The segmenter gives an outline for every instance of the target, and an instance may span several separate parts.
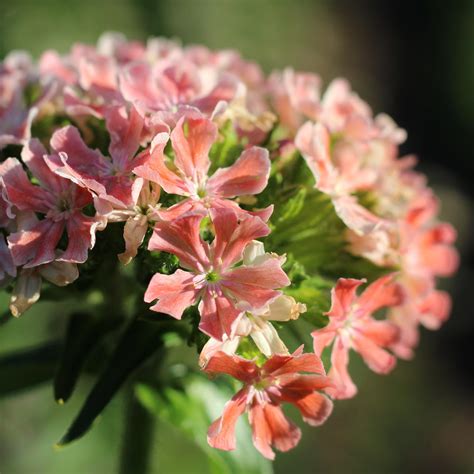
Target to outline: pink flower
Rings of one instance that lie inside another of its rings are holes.
[[[377,310],[384,307],[397,306],[401,301],[401,294],[399,286],[392,282],[394,275],[388,275],[380,278],[370,285],[359,297],[356,293],[357,288],[366,281],[362,280],[340,278],[331,293],[332,302],[330,311],[326,313],[330,320],[327,326],[312,333],[315,353],[320,356],[324,348],[333,343],[331,358],[331,368],[328,374],[335,383],[335,388],[331,388],[327,391],[332,397],[340,399],[353,397],[358,390],[348,374],[349,350],[352,349],[359,353],[370,369],[379,374],[386,374],[392,370],[396,361],[395,357],[383,349],[396,342],[398,335],[398,328],[390,322],[382,320],[376,320],[371,316]]]
[[[178,61],[166,64],[166,61],[151,65],[147,62],[133,62],[122,69],[120,77],[120,88],[124,98],[135,105],[143,116],[154,113],[152,120],[174,126],[179,118],[190,111],[199,112],[211,116],[214,110],[220,102],[227,102],[233,99],[236,93],[238,82],[231,74],[219,74],[215,77],[205,74],[193,63],[185,59],[181,59]]]
[[[238,205],[229,199],[239,196],[258,194],[266,187],[270,170],[270,162],[268,156],[268,151],[262,148],[252,147],[243,152],[234,164],[227,168],[218,169],[210,178],[208,174],[211,163],[209,157],[209,151],[217,136],[217,128],[209,119],[201,118],[182,117],[171,134],[172,146],[175,154],[174,171],[166,165],[164,134],[158,135],[152,143],[150,157],[146,163],[134,169],[135,174],[157,183],[168,193],[186,197],[186,199],[175,205],[162,214],[163,218],[171,219],[191,210],[204,210],[222,208],[230,208],[236,211],[241,211]],[[271,212],[271,207],[259,215],[263,218],[268,218]]]
[[[24,97],[24,93],[27,86],[33,78],[33,67],[30,57],[23,53],[18,52],[9,54],[0,65],[0,149],[10,144],[22,144],[30,138],[30,132],[31,124],[38,111],[37,107],[29,107],[25,104]]]
[[[212,447],[224,450],[234,450],[236,445],[235,428],[237,420],[243,413],[247,411],[253,434],[253,442],[257,450],[268,459],[274,459],[273,447],[281,451],[288,451],[297,445],[301,436],[301,430],[287,419],[280,406],[284,403],[290,403],[299,410],[305,422],[313,426],[318,426],[325,422],[331,413],[333,405],[330,399],[319,391],[331,387],[331,381],[326,375],[321,360],[314,354],[303,354],[301,348],[291,355],[276,355],[267,360],[261,368],[253,361],[219,352],[213,356],[203,370],[212,375],[225,373],[243,382],[243,388],[225,405],[223,415],[210,426],[208,433],[208,442]]]
[[[296,72],[289,68],[281,72],[273,72],[269,79],[269,88],[274,108],[278,114],[280,123],[289,129],[293,134],[307,119],[316,120],[320,109],[320,97],[321,81],[319,76],[310,73]]]
[[[133,107],[129,112],[123,107],[110,107],[106,114],[106,125],[111,137],[111,142],[109,148],[111,159],[105,157],[97,150],[90,149],[84,142],[78,130],[72,126],[63,127],[54,133],[51,140],[51,146],[55,153],[47,158],[48,166],[58,175],[71,180],[78,185],[90,191],[96,198],[96,204],[100,212],[104,214],[111,211],[114,206],[119,208],[133,204],[131,190],[133,182],[132,177],[132,169],[140,164],[144,158],[145,154],[135,156],[140,144],[143,127],[143,120]]]
[[[155,226],[154,232],[149,244],[149,249],[172,253],[179,258],[181,266],[190,271],[178,270],[172,275],[155,274],[152,279],[145,294],[145,302],[159,300],[151,309],[180,319],[185,309],[200,300],[199,310],[201,315],[200,330],[212,337],[222,340],[224,335],[230,336],[234,333],[236,321],[242,312],[261,308],[282,294],[275,289],[287,286],[290,282],[281,268],[281,260],[277,257],[271,258],[259,263],[234,267],[242,258],[245,247],[255,239],[268,235],[270,229],[260,218],[249,215],[239,217],[231,210],[215,210],[212,215],[212,223],[215,230],[215,238],[210,245],[200,237],[200,225],[204,215],[197,214],[185,215],[171,222],[158,222]]]
[[[451,311],[451,299],[449,294],[443,291],[432,289],[423,297],[414,298],[410,296],[406,297],[405,302],[401,305],[390,309],[388,316],[389,320],[399,328],[399,338],[395,343],[391,344],[390,348],[399,358],[406,359],[411,359],[414,355],[414,348],[418,345],[419,339],[419,324],[431,330],[439,329],[442,324],[448,319]]]
[[[20,211],[29,211],[42,215],[42,220],[30,220],[9,236],[8,241],[15,265],[28,268],[52,262],[55,258],[55,252],[64,232],[68,239],[66,248],[59,261],[82,263],[87,259],[88,249],[94,245],[94,237],[97,224],[96,219],[85,215],[82,210],[92,202],[90,193],[67,180],[55,175],[47,166],[44,158],[46,151],[38,140],[33,139],[24,146],[22,153],[22,160],[39,183],[39,186],[32,184],[19,161],[14,158],[10,158],[0,165],[0,177],[3,182],[9,204]]]
[[[308,122],[298,130],[295,140],[296,146],[302,154],[316,181],[315,187],[331,197],[336,212],[345,224],[351,229],[360,234],[366,234],[383,225],[384,221],[360,205],[353,193],[357,191],[370,188],[376,177],[371,169],[364,168],[362,161],[357,156],[353,156],[349,149],[342,148],[337,156],[332,157],[330,147],[331,137],[328,129],[320,123],[314,124]]]

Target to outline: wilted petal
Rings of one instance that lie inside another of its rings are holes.
[[[127,220],[124,227],[124,239],[126,248],[124,252],[118,255],[119,260],[125,265],[129,263],[137,254],[138,248],[143,241],[148,227],[147,216],[139,214]]]
[[[66,286],[72,283],[78,278],[79,274],[78,270],[77,265],[73,263],[57,261],[52,262],[39,267],[38,268],[38,272],[41,276],[41,277],[58,286]]]
[[[10,300],[10,310],[13,316],[17,317],[24,313],[28,309],[39,299],[41,287],[41,278],[36,271],[23,269],[20,273],[16,281]]]

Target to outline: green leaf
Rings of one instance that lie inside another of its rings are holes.
[[[55,368],[61,347],[59,342],[49,342],[40,346],[22,350],[14,353],[0,357],[0,397],[5,396],[18,391],[28,389],[37,385],[45,382],[53,378]]]
[[[212,174],[216,169],[229,166],[235,162],[242,152],[244,148],[242,144],[239,140],[239,138],[231,121],[229,121],[220,129],[220,140],[215,143],[210,150],[211,168],[210,173]]]
[[[209,472],[217,474],[269,474],[273,473],[271,463],[260,455],[253,446],[251,432],[249,426],[241,421],[237,424],[236,434],[237,438],[237,447],[236,451],[226,452],[212,448],[208,445],[206,436],[209,425],[222,414],[223,405],[232,397],[233,393],[225,385],[196,376],[186,378],[186,390],[180,390],[167,387],[160,392],[146,385],[141,384],[137,386],[136,391],[137,397],[147,409],[158,417],[160,421],[178,429],[187,438],[198,446],[207,457],[209,465]]]
[[[62,353],[59,362],[54,381],[54,396],[57,401],[62,404],[68,400],[72,393],[85,362],[100,340],[113,329],[117,328],[120,321],[112,318],[98,318],[97,316],[86,313],[73,313],[70,317],[65,336]]]
[[[163,337],[166,332],[170,332],[176,325],[167,321],[160,324],[156,324],[141,320],[134,320],[125,331],[114,352],[108,362],[104,371],[92,389],[79,413],[65,434],[56,446],[64,446],[81,437],[88,431],[94,421],[110,401],[130,375],[150,357],[163,347]]]

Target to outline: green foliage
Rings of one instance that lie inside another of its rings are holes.
[[[73,124],[72,120],[65,115],[57,114],[53,114],[49,115],[45,115],[38,119],[33,121],[31,129],[31,136],[38,138],[42,142],[45,147],[49,147],[49,141],[53,132],[58,129],[65,126]]]
[[[226,386],[215,381],[209,381],[201,377],[194,376],[187,379],[185,389],[181,390],[167,387],[158,391],[146,385],[137,385],[136,394],[141,403],[165,425],[167,429],[177,429],[186,438],[198,446],[208,459],[210,473],[217,474],[272,474],[272,468],[271,463],[263,458],[252,445],[252,438],[249,426],[239,421],[236,428],[237,446],[236,451],[226,452],[209,447],[204,434],[211,423],[221,415],[224,404],[233,396],[233,392]]]
[[[209,155],[211,162],[211,168],[210,173],[212,174],[216,169],[229,166],[235,162],[235,161],[240,155],[244,149],[243,143],[241,142],[231,121],[229,120],[219,131],[220,135],[219,140],[213,144]]]
[[[17,352],[0,357],[0,397],[6,396],[22,390],[29,389],[39,384],[53,379],[56,361],[60,351],[60,343],[55,341],[46,343],[40,346],[22,350]]]
[[[65,434],[59,442],[57,446],[64,446],[81,437],[88,431],[97,417],[104,409],[129,376],[148,359],[162,349],[164,345],[164,334],[174,329],[179,330],[179,325],[166,321],[159,324],[154,324],[147,321],[134,320],[129,325],[122,336],[112,355],[108,361],[105,369],[92,389],[79,413]]]
[[[72,393],[78,378],[86,361],[98,343],[111,331],[119,326],[120,320],[108,317],[100,317],[86,313],[73,313],[70,316],[63,344],[63,348],[54,380],[54,394],[56,401],[62,404],[68,400]]]

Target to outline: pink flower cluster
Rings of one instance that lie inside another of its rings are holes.
[[[146,44],[128,41],[118,33],[101,36],[97,47],[78,44],[66,56],[47,50],[36,64],[23,53],[11,53],[0,66],[0,145],[6,158],[0,163],[0,285],[11,289],[10,310],[17,316],[39,299],[42,279],[62,287],[75,281],[95,244],[97,233],[118,222],[123,224],[124,251],[117,256],[123,264],[131,263],[139,252],[161,252],[177,256],[180,268],[171,274],[155,273],[142,297],[152,310],[180,320],[187,309],[197,304],[200,331],[209,337],[200,355],[201,368],[210,375],[227,374],[244,384],[208,431],[209,445],[226,450],[235,449],[234,427],[239,416],[247,412],[256,448],[267,458],[274,458],[272,447],[286,452],[299,442],[301,431],[285,417],[280,405],[292,403],[310,426],[322,424],[332,412],[333,399],[353,397],[357,390],[348,368],[351,350],[358,352],[370,369],[383,375],[393,369],[397,357],[410,358],[418,339],[418,325],[436,329],[449,316],[450,298],[436,287],[436,277],[452,275],[459,261],[453,245],[456,235],[451,225],[437,221],[438,203],[422,175],[413,170],[413,158],[398,158],[398,146],[406,136],[385,114],[374,117],[368,105],[352,92],[346,80],[335,79],[322,94],[320,77],[287,69],[265,77],[258,65],[245,61],[234,51],[212,51],[200,46],[185,47],[165,39],[152,39]],[[303,354],[303,346],[291,354],[277,329],[306,312],[306,306],[284,292],[292,283],[283,269],[286,256],[266,252],[260,239],[279,229],[271,220],[273,205],[260,205],[259,196],[290,153],[299,158],[313,176],[314,189],[330,198],[335,212],[345,226],[346,251],[373,262],[382,272],[359,296],[356,291],[367,280],[339,277],[332,291],[326,326],[312,331],[313,352]],[[214,148],[225,141],[229,126],[242,149],[236,158],[222,166],[212,160]],[[105,128],[108,145],[94,147],[94,122]],[[43,135],[34,131],[53,117],[61,118]],[[330,346],[330,370],[326,373],[320,356]],[[283,138],[268,146],[275,129]],[[364,205],[363,196],[370,196],[371,206]]]

